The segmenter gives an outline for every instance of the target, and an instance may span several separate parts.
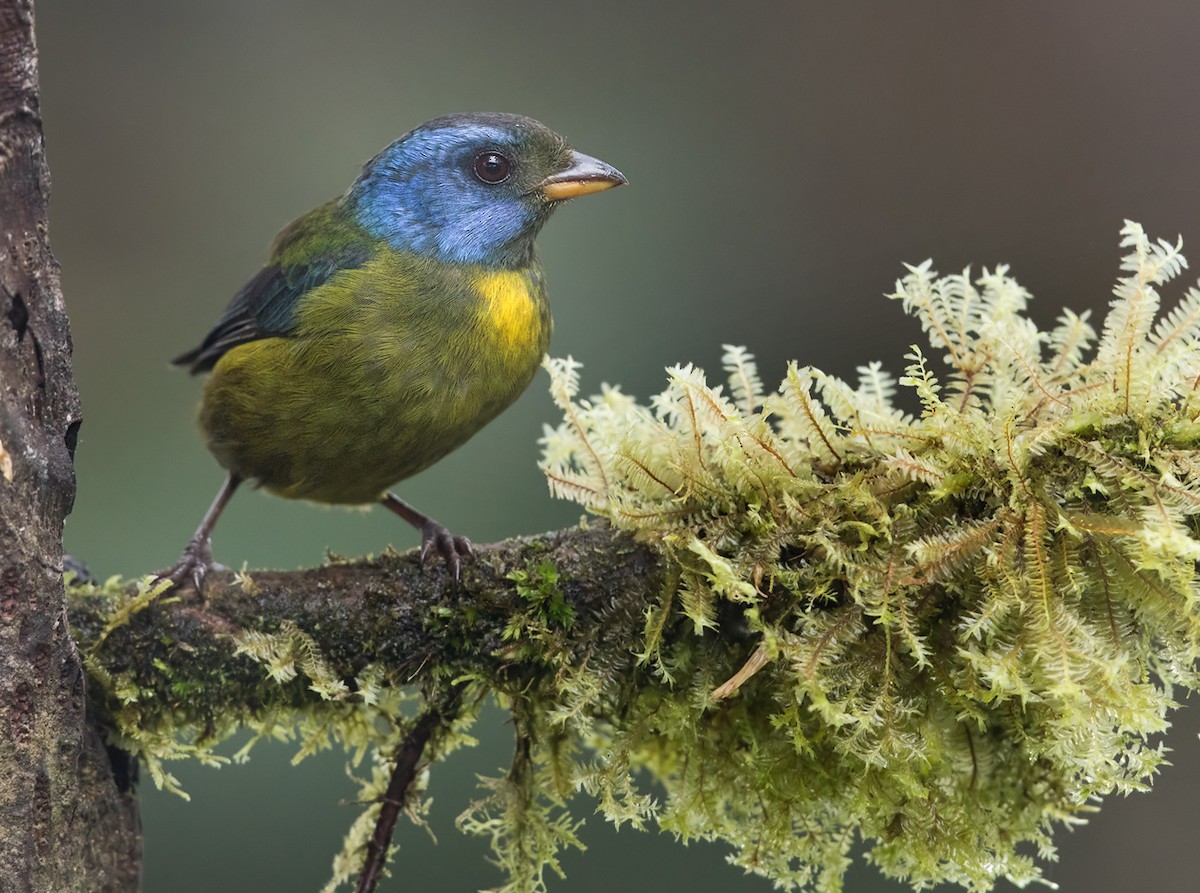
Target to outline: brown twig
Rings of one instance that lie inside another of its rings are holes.
[[[356,893],[373,893],[385,863],[394,828],[400,813],[408,804],[408,794],[417,772],[418,765],[431,737],[452,723],[457,713],[461,698],[461,689],[455,689],[444,701],[422,713],[406,736],[396,753],[392,772],[373,834],[367,845],[367,856],[356,889]]]

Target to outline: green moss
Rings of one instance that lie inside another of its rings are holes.
[[[535,563],[531,560],[527,561],[525,568],[512,571],[506,577],[516,584],[516,591],[537,613],[537,622],[548,628],[556,627],[568,630],[574,625],[575,617],[574,610],[567,601],[559,585],[560,575],[553,562],[544,559]],[[514,629],[513,638],[519,637],[519,631]]]
[[[886,873],[922,885],[949,880],[982,891],[1004,876],[1021,885],[1040,876],[1023,842],[1052,859],[1052,828],[1081,820],[1105,794],[1145,789],[1164,757],[1158,740],[1177,687],[1196,689],[1200,632],[1195,561],[1199,556],[1200,456],[1195,452],[1200,415],[1200,291],[1192,289],[1174,310],[1160,318],[1158,287],[1185,266],[1176,246],[1147,239],[1137,224],[1126,224],[1124,276],[1098,340],[1085,315],[1065,312],[1054,329],[1043,333],[1023,314],[1029,295],[1001,269],[938,279],[926,264],[910,268],[893,296],[917,317],[951,371],[944,382],[918,347],[898,381],[874,364],[860,368],[857,386],[793,363],[777,393],[766,394],[749,353],[728,348],[726,388],[711,385],[694,366],[672,368],[669,388],[644,407],[613,387],[582,401],[574,362],[548,363],[564,422],[545,437],[544,467],[552,489],[654,543],[678,567],[679,579],[647,618],[647,675],[602,711],[611,722],[586,728],[597,756],[578,772],[613,821],[644,817],[648,809],[630,775],[646,769],[666,794],[653,811],[659,825],[684,838],[724,839],[734,847],[733,861],[784,886],[839,890],[853,840],[868,841],[868,857]],[[894,406],[897,384],[913,391],[922,408],[915,418]]]

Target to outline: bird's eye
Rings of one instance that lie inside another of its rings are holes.
[[[512,164],[506,156],[494,151],[485,151],[476,156],[474,164],[474,172],[480,181],[490,185],[494,185],[502,182],[507,179],[511,172]]]

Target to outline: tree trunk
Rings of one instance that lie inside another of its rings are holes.
[[[86,719],[86,680],[66,622],[62,572],[62,527],[75,495],[72,455],[80,420],[79,401],[70,366],[71,344],[57,267],[48,245],[46,218],[49,178],[43,147],[31,0],[0,0],[0,229],[0,423],[0,889],[6,893],[54,893],[72,891],[127,893],[140,888],[140,847],[136,806],[131,794],[118,788],[106,748]]]

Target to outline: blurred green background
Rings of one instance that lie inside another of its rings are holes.
[[[871,358],[897,369],[919,329],[884,298],[905,262],[932,257],[940,271],[1007,261],[1035,296],[1035,316],[1048,324],[1062,306],[1104,308],[1116,273],[1121,219],[1136,218],[1154,234],[1200,241],[1199,4],[1180,2],[835,3],[450,2],[124,2],[45,0],[38,7],[45,126],[53,176],[52,237],[72,318],[85,416],[78,452],[79,492],[66,543],[100,575],[141,573],[173,562],[223,477],[192,424],[199,383],[166,362],[194,344],[261,261],[270,238],[288,220],[348,187],[363,160],[418,122],[449,111],[502,110],[532,114],[629,175],[630,187],[562,209],[540,239],[557,324],[553,351],[583,360],[586,389],[612,380],[644,398],[662,387],[664,365],[691,360],[716,371],[723,341],[745,344],[758,354],[764,379],[777,382],[791,357],[847,377]],[[288,768],[288,747],[262,746],[247,767],[179,768],[190,804],[143,786],[147,891],[318,890],[353,812],[340,754]],[[1059,836],[1061,861],[1046,872],[1066,890],[1194,890],[1198,712],[1194,708],[1177,714],[1172,761],[1152,793],[1110,802],[1085,826]],[[398,490],[404,497],[478,543],[569,524],[580,512],[550,499],[535,464],[540,425],[555,418],[542,375],[522,401],[462,449]],[[350,555],[415,545],[416,534],[388,513],[324,510],[245,492],[233,501],[215,535],[216,556],[230,566],[295,567],[319,563],[326,550]],[[472,796],[475,772],[496,773],[506,762],[512,734],[497,711],[481,731],[482,744],[434,771],[433,828],[440,842],[402,823],[398,869],[380,890],[472,890],[498,881],[479,841],[463,840],[451,823]],[[612,831],[591,817],[585,854],[568,854],[562,890],[768,891],[769,885],[725,865],[721,846],[681,847],[667,837]],[[859,863],[848,878],[849,891],[898,890]]]

